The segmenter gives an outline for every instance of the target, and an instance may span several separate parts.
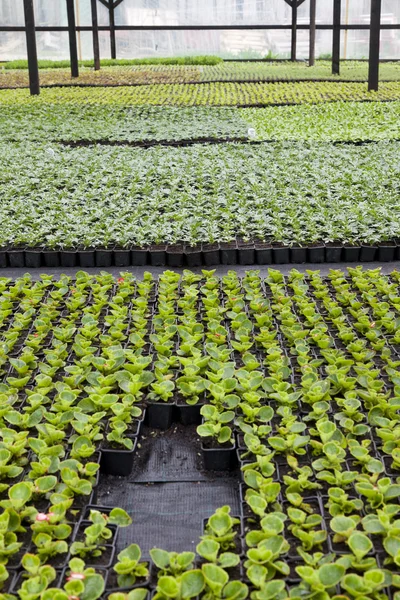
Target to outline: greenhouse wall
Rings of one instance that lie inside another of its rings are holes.
[[[215,54],[225,58],[259,58],[267,56],[285,58],[290,57],[291,30],[252,30],[116,31],[117,57],[122,58]],[[235,25],[291,25],[291,9],[284,0],[191,0],[124,0],[115,10],[116,25],[174,26]],[[64,59],[69,57],[68,32],[37,32],[38,54],[41,59]],[[66,0],[34,0],[36,22],[38,26],[67,26]],[[342,32],[341,53],[342,58],[364,58],[368,57],[369,30],[351,30]],[[26,57],[25,33],[21,32],[0,32],[0,61]],[[347,24],[369,25],[370,0],[342,0],[342,23]],[[0,24],[4,26],[24,26],[23,0],[0,0]],[[400,30],[383,30],[381,34],[381,58],[388,59],[393,58],[400,59]],[[382,24],[400,24],[400,0],[382,0]],[[327,57],[331,54],[332,32],[328,30],[316,30],[316,57]],[[332,24],[333,12],[333,0],[317,0],[317,24]],[[77,26],[91,26],[90,0],[75,0]],[[92,37],[90,32],[79,32],[78,37],[79,58],[87,59],[92,57]],[[298,29],[297,58],[304,59],[308,57],[309,31]],[[309,24],[309,0],[305,0],[298,10],[298,22],[299,26]],[[100,32],[100,49],[102,58],[110,57],[109,32]],[[98,1],[99,26],[109,26],[108,10]]]

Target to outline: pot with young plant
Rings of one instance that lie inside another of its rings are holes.
[[[113,567],[113,572],[110,572],[107,583],[107,588],[108,592],[127,591],[140,587],[147,586],[150,580],[150,572],[149,563],[140,561],[141,557],[141,550],[137,544],[131,544],[119,553],[117,557],[117,561]]]
[[[156,371],[156,381],[153,382],[150,387],[151,390],[147,397],[147,413],[146,415],[147,423],[150,427],[163,430],[169,429],[173,421],[173,415],[174,407],[173,396],[176,384],[172,381],[173,373],[161,374]]]
[[[235,440],[232,429],[228,424],[234,420],[235,414],[232,410],[220,412],[216,406],[210,405],[206,405],[201,408],[201,414],[203,418],[203,423],[197,427],[197,432],[203,440],[202,443],[202,452],[206,470],[214,470],[221,471],[234,469],[236,465],[236,453]]]
[[[101,471],[106,474],[110,475],[127,476],[131,473],[133,465],[135,451],[137,444],[137,437],[130,436],[125,433],[128,429],[128,425],[123,421],[114,421],[112,428],[106,436],[106,440],[102,441],[101,452]]]
[[[84,582],[85,586],[85,591],[82,597],[95,598],[100,588],[102,581],[105,589],[107,583],[109,574],[106,569],[87,567],[83,560],[76,557],[69,560],[68,565],[62,571],[60,579],[60,589],[69,582],[78,581]]]
[[[87,518],[82,520],[76,532],[75,539],[70,548],[70,555],[78,557],[86,561],[89,566],[109,568],[112,563],[114,557],[116,541],[119,527],[125,527],[131,524],[132,520],[124,510],[116,508],[108,512],[101,512],[95,509],[91,509]]]
[[[209,385],[209,381],[197,373],[195,373],[188,375],[184,375],[178,378],[176,383],[180,394],[185,402],[180,402],[178,396],[177,407],[181,423],[185,425],[200,424],[201,422],[201,409],[204,404],[204,393]]]
[[[49,588],[40,595],[40,600],[97,600],[101,598],[105,588],[105,582],[102,575],[89,568],[85,568],[84,562],[74,559],[70,563],[70,569],[69,574],[62,588]]]
[[[242,553],[242,539],[241,518],[230,515],[231,507],[226,505],[216,510],[214,514],[208,519],[204,519],[203,534],[200,538],[202,542],[209,541],[218,542],[221,553],[229,553],[226,559],[228,559],[230,552],[239,555]]]
[[[51,584],[58,585],[61,581],[61,573],[48,564],[42,564],[40,557],[36,554],[26,553],[22,559],[22,568],[24,569],[17,574],[10,589],[11,593],[18,593],[20,600],[32,600],[32,598],[40,598],[42,593],[49,588]]]
[[[196,550],[197,554],[201,557],[202,561],[216,565],[226,570],[231,578],[242,578],[242,573],[240,563],[240,555],[229,551],[225,552],[221,550],[221,544],[214,540],[210,539],[204,539],[197,545]]]
[[[229,574],[224,569],[217,565],[207,563],[202,566],[201,572],[204,578],[206,589],[206,593],[202,596],[206,600],[245,600],[248,596],[248,586],[244,583],[238,580],[230,580]]]

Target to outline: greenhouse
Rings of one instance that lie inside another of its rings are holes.
[[[0,600],[400,600],[400,0],[0,0]]]

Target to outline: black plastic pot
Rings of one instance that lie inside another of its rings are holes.
[[[166,403],[162,401],[157,402],[147,402],[146,420],[149,427],[157,429],[166,430],[172,425],[173,420],[174,404],[172,403]]]
[[[56,268],[60,266],[60,258],[59,253],[58,251],[50,250],[43,250],[42,255],[45,268],[46,267],[52,268]]]
[[[360,246],[344,246],[343,249],[343,260],[346,262],[356,262],[359,260],[360,250]]]
[[[185,261],[187,266],[191,268],[203,265],[203,261],[201,248],[192,247],[186,246],[184,252]]]
[[[79,262],[80,266],[84,268],[91,268],[95,267],[95,250],[79,250],[78,252]]]
[[[202,417],[200,413],[201,408],[204,404],[199,402],[195,405],[189,405],[184,403],[180,404],[177,404],[178,417],[180,422],[184,425],[189,425],[200,424],[202,420]]]
[[[126,267],[131,265],[131,254],[129,250],[123,249],[116,249],[118,250],[114,250],[114,263],[116,267]]]
[[[226,265],[233,265],[237,264],[237,244],[234,242],[230,243],[226,243],[220,244],[220,256],[221,264]]]
[[[341,262],[342,256],[343,246],[341,245],[331,245],[327,244],[325,247],[325,259],[327,263],[334,263]]]
[[[290,252],[289,247],[273,247],[273,259],[275,264],[288,264],[290,260]]]
[[[25,253],[25,266],[29,268],[40,268],[42,265],[42,251],[40,250],[26,250]]]
[[[150,258],[150,262],[151,266],[166,266],[166,248],[165,246],[161,246],[153,245],[155,246],[150,246],[149,250]]]
[[[60,263],[62,267],[75,267],[77,264],[78,256],[76,251],[74,250],[64,250],[60,252]]]
[[[272,264],[273,259],[272,252],[272,248],[270,244],[266,243],[255,243],[255,258],[256,264],[261,265]]]
[[[238,263],[241,265],[254,265],[255,259],[255,248],[254,244],[242,244],[244,245],[239,245],[238,250]]]
[[[226,471],[233,470],[236,466],[237,462],[236,449],[234,445],[232,447],[224,448],[223,447],[217,448],[206,448],[202,443],[202,451],[205,469],[215,471]]]
[[[308,259],[310,263],[321,263],[325,262],[325,247],[323,246],[312,246],[308,248]]]
[[[176,268],[183,267],[184,258],[183,251],[183,246],[167,246],[167,265],[171,267]]]
[[[148,253],[147,249],[134,247],[132,248],[131,249],[131,262],[132,266],[144,266],[147,264],[148,260]]]
[[[1,249],[0,252],[0,268],[6,268],[7,266],[7,252],[5,249]]]
[[[20,249],[15,249],[11,250],[8,250],[8,258],[9,266],[12,268],[23,268],[25,265],[25,260],[24,251]]]
[[[132,450],[114,449],[110,449],[103,446],[101,450],[101,457],[100,466],[101,472],[108,475],[127,476],[131,473],[133,465],[135,451],[137,444],[137,438],[130,438],[133,440],[134,446]]]
[[[202,253],[204,265],[211,266],[220,264],[219,244],[202,244]]]
[[[290,262],[296,264],[303,264],[307,262],[307,248],[303,247],[291,247],[290,250]]]
[[[393,244],[388,244],[390,243],[386,244],[378,245],[378,249],[377,260],[383,262],[390,262],[394,260],[395,260],[395,256],[396,246]]]
[[[107,268],[112,266],[113,256],[113,250],[109,249],[97,249],[95,255],[96,267],[103,267]]]
[[[362,262],[373,262],[375,259],[377,251],[377,247],[376,246],[366,245],[362,245],[360,250],[360,254],[359,259]]]

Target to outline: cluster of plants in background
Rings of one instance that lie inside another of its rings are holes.
[[[207,388],[207,405],[202,408],[204,423],[198,427],[199,435],[223,445],[234,442],[236,431],[243,482],[243,536],[226,506],[216,512],[205,529],[206,536],[197,548],[198,553],[208,559],[215,552],[235,552],[242,538],[246,557],[243,564],[246,580],[253,588],[252,599],[277,598],[356,598],[383,599],[399,596],[400,578],[397,571],[399,556],[396,518],[400,509],[400,465],[396,433],[399,423],[397,394],[400,340],[396,335],[400,302],[398,291],[400,279],[396,271],[391,278],[382,276],[379,269],[367,272],[355,267],[347,280],[342,271],[332,271],[327,282],[316,272],[308,272],[308,277],[293,269],[286,281],[279,271],[272,270],[264,283],[255,272],[248,272],[241,281],[233,271],[222,278],[222,286],[212,272],[202,272],[206,279],[201,288],[208,335],[219,335],[216,347],[211,353],[213,365],[205,374],[211,381]],[[213,555],[217,565],[228,572],[236,564],[230,554]],[[224,576],[218,571],[221,584]]]
[[[338,102],[308,106],[288,106],[251,109],[239,109],[242,119],[255,129],[257,140],[297,140],[340,141],[380,140],[400,139],[400,103],[396,102],[390,103],[356,103]]]
[[[195,146],[188,148],[152,148],[145,151],[126,147],[60,148],[34,144],[2,144],[1,149],[2,170],[0,175],[1,223],[0,245],[61,247],[122,246],[185,242],[191,245],[201,242],[228,241],[237,238],[304,244],[322,241],[374,242],[399,237],[398,183],[399,179],[399,142],[383,142],[360,147],[282,142],[257,146],[227,144],[216,146]]]
[[[74,84],[79,83],[99,85],[115,84],[119,85],[165,83],[188,83],[218,81],[238,81],[317,80],[355,80],[366,81],[368,77],[368,63],[354,61],[342,63],[340,76],[332,75],[331,61],[318,61],[314,67],[309,67],[306,62],[293,63],[289,61],[272,62],[224,62],[216,56],[166,59],[133,59],[101,60],[102,71],[94,72],[92,61],[80,61],[81,69],[79,79],[72,79],[69,61],[39,61],[41,85]],[[0,65],[0,87],[28,87],[27,61],[19,60]],[[380,67],[380,79],[384,81],[398,81],[400,77],[400,69],[397,62],[382,63]]]
[[[130,450],[145,403],[174,401],[202,406],[203,424],[198,427],[199,436],[213,447],[237,447],[242,475],[242,516],[231,515],[229,507],[221,507],[207,522],[195,554],[151,550],[157,600],[203,597],[251,599],[322,598],[384,600],[399,587],[400,546],[398,528],[400,488],[399,409],[398,396],[400,357],[398,272],[385,276],[377,269],[349,268],[349,277],[335,270],[324,280],[316,270],[303,274],[293,269],[286,280],[279,271],[271,270],[264,281],[257,271],[248,271],[241,280],[234,271],[218,279],[213,271],[178,274],[166,270],[156,283],[148,273],[141,282],[124,272],[117,280],[105,272],[95,277],[79,272],[75,281],[65,276],[56,282],[48,275],[33,283],[29,276],[0,280],[2,386],[1,391],[0,470],[2,500],[0,559],[1,600],[68,600],[98,600],[106,589],[110,600],[145,600],[152,566],[142,561],[140,549],[134,544],[120,551],[107,578],[98,565],[113,534],[113,526],[128,526],[131,518],[119,508],[104,516],[93,506],[86,512],[96,487],[100,453],[110,447]],[[87,521],[77,531],[71,526],[82,513]],[[15,580],[13,574],[20,561],[24,575]],[[55,567],[68,561],[69,567],[62,576]],[[121,590],[110,591],[109,579]]]
[[[105,67],[117,66],[148,65],[215,65],[223,62],[223,59],[213,55],[201,55],[197,56],[137,58],[133,59],[124,58],[122,59],[101,59],[100,64]],[[70,66],[70,61],[66,60],[59,61],[45,60],[38,60],[39,69],[65,68]],[[3,63],[1,67],[6,70],[23,69],[28,69],[28,61],[19,59]],[[94,64],[93,60],[80,60],[78,66],[89,68],[93,68]]]
[[[46,100],[57,103],[74,102],[134,105],[195,106],[262,106],[288,104],[314,104],[337,101],[392,101],[400,99],[400,82],[390,82],[382,83],[377,92],[369,92],[365,83],[337,82],[307,82],[255,83],[225,82],[203,83],[198,85],[184,84],[157,84],[133,86],[82,88],[73,87],[42,89],[42,95]],[[29,90],[1,90],[0,103],[25,103],[32,104],[36,101],[30,97]]]
[[[17,141],[35,140],[50,142],[62,141],[67,142],[94,141],[107,142],[174,142],[196,140],[249,140],[248,129],[254,129],[256,140],[289,140],[344,141],[400,139],[400,102],[384,103],[377,102],[365,103],[340,102],[307,106],[289,106],[246,109],[223,107],[161,107],[153,106],[133,107],[116,105],[53,104],[42,98],[34,105],[3,106],[0,119],[0,135],[2,140]]]
[[[7,106],[2,109],[0,119],[0,136],[2,140],[17,141],[36,140],[46,142],[66,141],[141,142],[208,140],[247,140],[249,124],[242,120],[239,110],[234,108],[194,107],[181,108],[149,106],[137,107],[83,105],[77,104],[55,105],[44,102],[32,106],[24,105],[16,107]]]
[[[131,524],[131,519],[123,510],[114,509],[107,514],[86,507],[94,501],[100,466],[100,449],[133,447],[135,431],[143,415],[140,390],[146,383],[146,377],[140,375],[140,364],[148,359],[142,356],[142,346],[139,341],[143,319],[147,325],[148,300],[154,283],[148,278],[138,284],[127,274],[116,282],[111,275],[103,274],[95,278],[79,272],[75,281],[65,276],[56,282],[45,276],[34,284],[27,275],[14,282],[6,279],[1,280],[1,367],[2,371],[1,400],[0,463],[2,501],[0,558],[2,585],[11,592],[14,587],[21,600],[78,598],[95,600],[101,596],[105,588],[103,576],[94,570],[117,537],[117,527]],[[131,572],[122,568],[129,557],[126,552],[119,555],[116,568],[118,575],[129,577]],[[130,394],[123,392],[123,382],[135,377],[136,372],[141,378]],[[13,575],[21,560],[24,571],[17,582]],[[122,342],[130,336],[135,339],[126,351]],[[69,563],[70,571],[61,573],[55,569]],[[132,584],[131,580],[121,578],[120,587]],[[64,592],[57,593],[55,588],[64,588]],[[119,377],[114,376],[120,366]]]

